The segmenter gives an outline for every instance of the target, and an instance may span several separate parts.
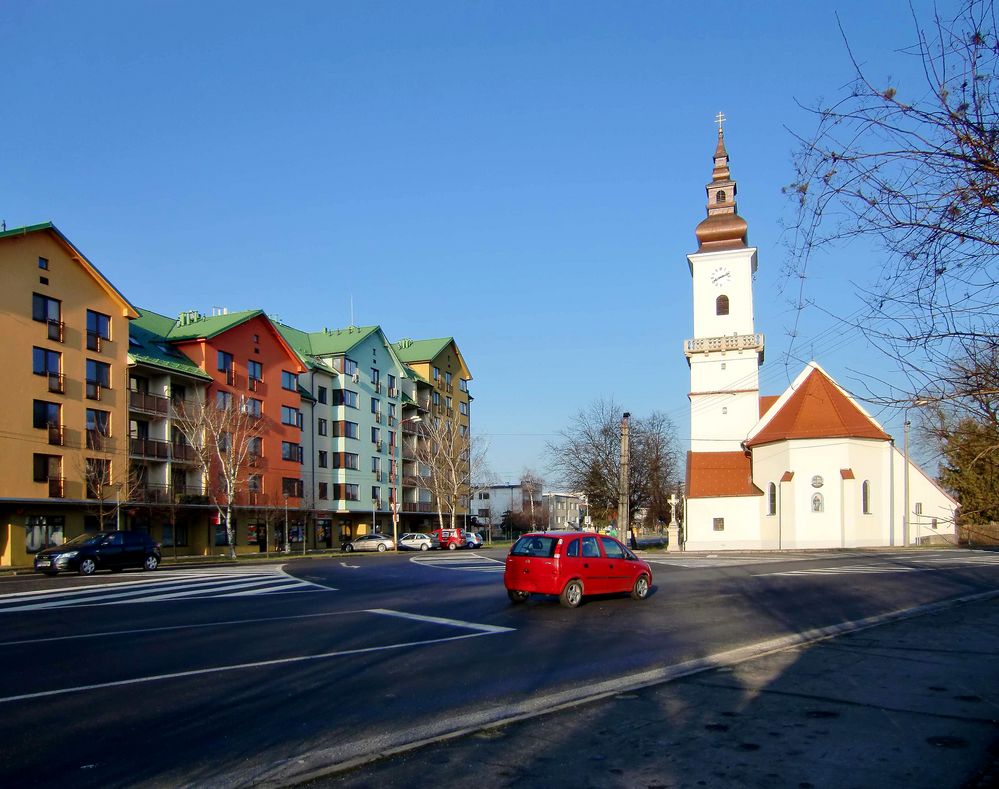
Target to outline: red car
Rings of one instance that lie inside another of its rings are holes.
[[[431,532],[431,537],[436,540],[439,548],[453,550],[466,547],[466,538],[460,527],[455,529],[436,529]]]
[[[573,609],[579,605],[584,595],[630,592],[633,599],[642,600],[648,596],[652,581],[651,567],[615,538],[586,532],[543,532],[526,534],[514,544],[506,560],[504,581],[510,600],[514,603],[522,603],[533,593],[558,595],[563,606]]]

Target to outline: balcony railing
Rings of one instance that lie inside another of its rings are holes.
[[[48,339],[59,342],[64,342],[64,329],[65,325],[63,321],[60,321],[51,319],[46,321],[47,323]]]
[[[750,350],[762,351],[764,344],[764,335],[760,333],[745,335],[737,335],[689,339],[685,341],[684,346],[685,355],[689,357],[694,354],[699,353]]]
[[[129,442],[130,452],[131,457],[138,457],[159,460],[167,460],[170,456],[170,444],[162,440],[146,438],[138,438],[132,437]]]
[[[248,387],[250,391],[266,394],[266,385],[262,380],[250,377],[248,381]]]
[[[102,451],[109,449],[110,441],[109,437],[97,429],[86,429],[86,445],[87,449]]]
[[[435,504],[428,502],[404,502],[401,503],[401,511],[406,512],[431,513],[436,512]]]
[[[64,498],[65,494],[65,479],[61,477],[49,477],[47,481],[48,487],[48,496],[52,498]]]
[[[102,336],[96,332],[88,331],[87,334],[87,339],[86,346],[88,350],[99,352],[101,351],[105,342],[109,342],[109,339]]]
[[[389,387],[387,391],[388,397],[393,398],[398,397],[398,389],[395,387]]]
[[[86,380],[86,395],[87,399],[100,400],[102,391],[102,385],[96,381]]]
[[[160,415],[165,416],[169,413],[169,408],[170,402],[168,398],[146,392],[134,391],[130,391],[129,398],[129,403],[131,410]]]
[[[375,412],[375,415],[374,413],[376,423],[381,424],[383,421],[383,416],[381,412]]]
[[[65,391],[65,378],[63,374],[51,372],[47,374],[48,391],[51,393],[63,394]]]
[[[47,429],[48,437],[48,444],[55,446],[63,446],[65,442],[64,429],[62,425],[49,425]]]
[[[382,386],[381,382],[374,382],[373,387],[374,385],[374,390],[376,394],[380,394],[382,390]]]
[[[189,445],[176,442],[171,444],[171,459],[176,462],[193,463],[198,461],[197,451]]]

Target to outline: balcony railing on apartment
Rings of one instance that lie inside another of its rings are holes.
[[[104,451],[110,449],[110,438],[99,430],[95,429],[86,429],[86,447],[91,450]]]
[[[135,411],[166,416],[169,412],[170,400],[165,397],[145,392],[134,391],[130,391],[129,398],[130,409]]]
[[[437,512],[433,503],[427,502],[409,502],[403,501],[401,504],[401,511],[406,512],[429,513]]]
[[[225,371],[225,380],[227,385],[235,387],[239,385],[240,380],[239,376],[234,369],[230,368]]]
[[[47,376],[48,391],[51,393],[64,394],[65,390],[65,378],[64,374],[51,372],[46,374]]]
[[[266,394],[266,384],[262,380],[250,377],[248,381],[248,387],[251,392],[256,392],[262,394]]]
[[[193,463],[198,462],[198,456],[196,450],[189,445],[175,442],[171,444],[171,458],[174,462],[189,463]]]
[[[65,441],[64,428],[60,425],[48,425],[47,429],[48,437],[48,444],[55,446],[64,446]]]
[[[99,352],[102,351],[103,344],[110,341],[110,340],[95,332],[89,331],[87,333],[87,341],[86,346],[88,350]]]
[[[146,483],[137,487],[132,496],[133,501],[146,503],[177,504],[206,504],[210,502],[200,486],[190,485],[175,485],[151,483]]]
[[[129,442],[130,456],[159,460],[168,460],[170,457],[170,446],[169,442],[157,439],[143,438],[138,438],[132,437]]]
[[[102,384],[96,381],[88,380],[86,382],[86,399],[101,400]]]
[[[59,342],[64,342],[64,329],[65,325],[63,321],[60,321],[51,319],[47,321],[48,339]]]
[[[395,387],[389,387],[387,391],[388,397],[393,398],[398,397],[398,389]]]
[[[48,496],[51,498],[65,498],[65,479],[62,477],[49,477],[47,481],[48,487]]]

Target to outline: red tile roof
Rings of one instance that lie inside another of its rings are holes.
[[[760,396],[759,401],[759,417],[762,418],[772,405],[779,399],[780,395],[770,395],[766,396]]]
[[[720,496],[750,496],[763,495],[762,491],[753,484],[752,479],[750,458],[746,453],[739,451],[734,452],[688,452],[686,482],[687,494],[688,498],[700,498]]]
[[[772,416],[760,432],[747,441],[747,446],[753,447],[782,440],[812,438],[865,438],[885,440],[891,439],[874,422],[819,369],[813,367],[799,387],[790,396],[777,413]]]

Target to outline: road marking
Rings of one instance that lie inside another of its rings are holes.
[[[372,613],[418,621],[470,629],[487,633],[513,632],[513,628],[476,623],[459,620],[415,614],[385,609],[367,609]]]
[[[439,569],[457,570],[468,572],[491,573],[503,573],[505,568],[505,561],[479,555],[475,553],[463,553],[459,555],[453,555],[458,551],[446,553],[442,555],[421,555],[410,558],[410,562],[423,566],[433,567]]]
[[[295,664],[361,654],[367,654],[457,641],[512,631],[512,628],[503,628],[495,626],[412,614],[385,609],[363,609],[365,613],[387,615],[468,629],[474,632],[451,636],[385,645],[333,651],[312,655],[304,655],[160,674],[101,683],[97,683],[22,694],[0,698],[0,704],[31,700],[94,690],[133,685],[258,668]]]
[[[841,574],[879,574],[939,571],[960,567],[985,566],[999,566],[999,554],[984,553],[980,555],[961,555],[901,556],[895,555],[896,559],[912,563],[907,565],[863,564],[818,568],[810,568],[758,574],[754,577],[770,576],[836,575]]]
[[[0,614],[74,607],[114,605],[184,599],[199,599],[244,596],[251,593],[256,595],[335,591],[334,588],[299,579],[287,574],[279,565],[253,568],[205,568],[194,572],[166,573],[140,580],[106,583],[81,588],[38,590],[0,595]]]

